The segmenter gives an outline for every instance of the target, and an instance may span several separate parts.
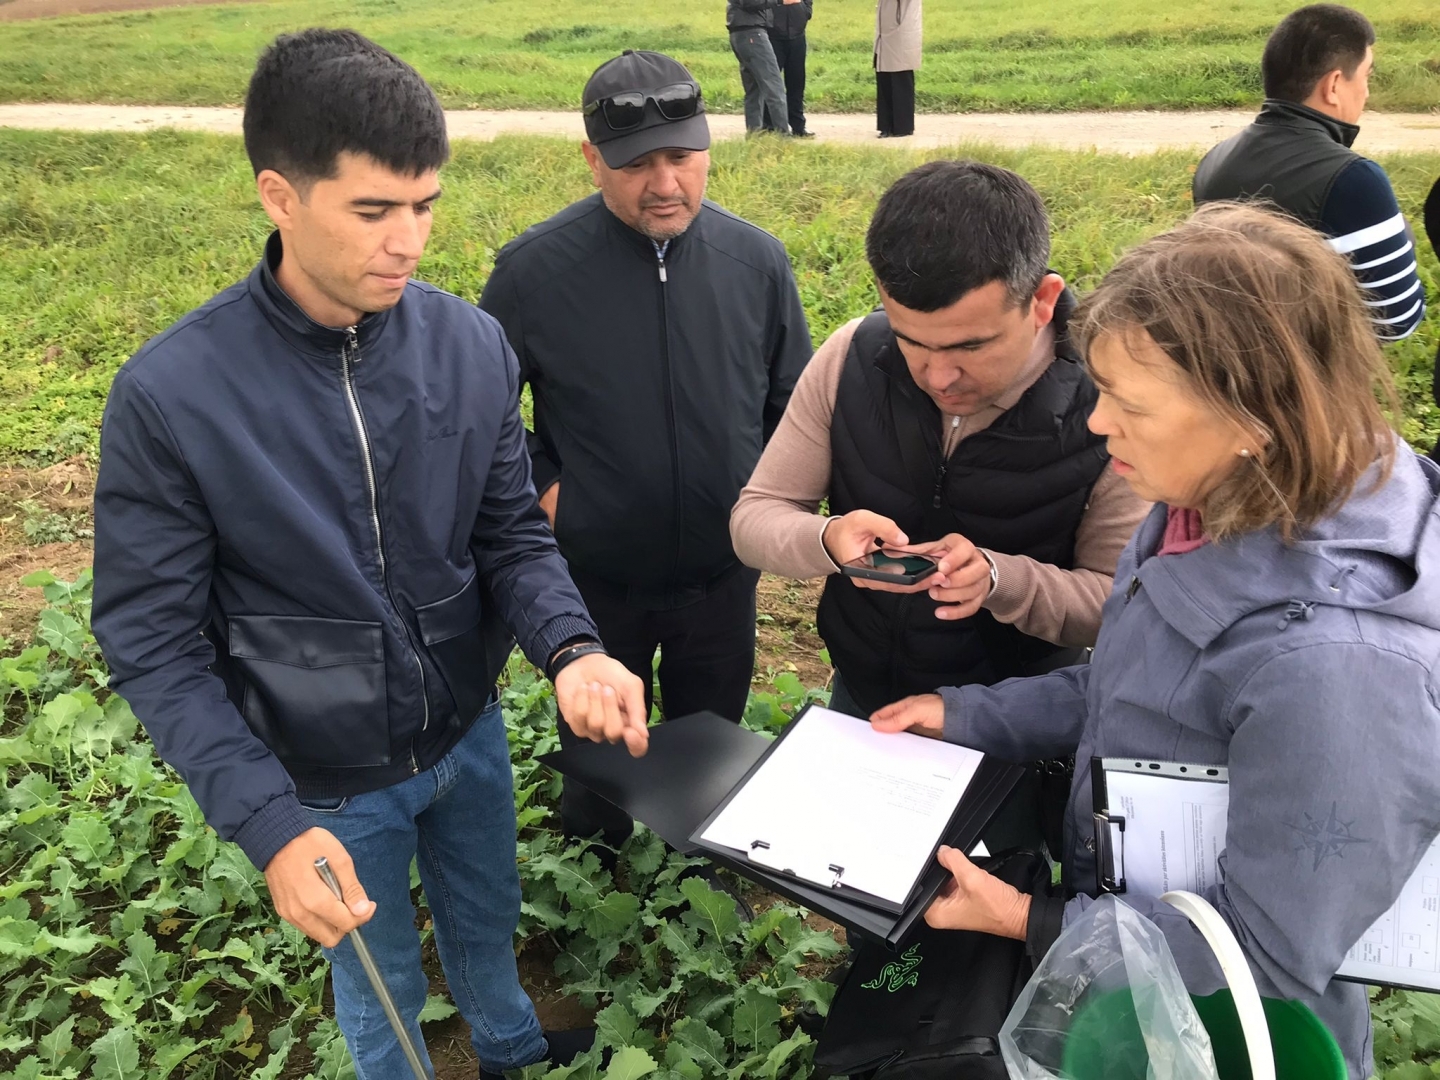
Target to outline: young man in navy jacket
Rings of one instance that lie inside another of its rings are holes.
[[[105,413],[96,501],[94,629],[113,672],[111,686],[131,703],[163,757],[181,773],[211,825],[263,870],[279,915],[324,945],[333,964],[336,1013],[362,1080],[406,1075],[406,1064],[345,934],[360,924],[417,1043],[426,987],[409,888],[409,864],[417,860],[450,990],[470,1026],[482,1077],[544,1059],[567,1059],[589,1038],[548,1035],[519,984],[512,944],[520,905],[511,772],[495,683],[513,640],[553,679],[564,716],[579,735],[646,748],[641,682],[606,654],[536,501],[518,406],[518,364],[497,323],[468,303],[410,278],[425,247],[449,142],[436,96],[409,65],[352,31],[311,30],[278,38],[261,57],[247,95],[243,132],[262,204],[276,227],[254,272],[150,341],[118,373]],[[332,897],[313,867],[325,856],[343,885],[344,902]]]

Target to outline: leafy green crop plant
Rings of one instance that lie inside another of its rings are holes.
[[[0,821],[0,1080],[163,1080],[167,1077],[343,1080],[355,1076],[338,1029],[323,1010],[326,967],[316,946],[273,915],[260,873],[209,828],[181,780],[158,759],[126,703],[107,689],[108,675],[89,627],[91,580],[88,570],[71,583],[42,572],[24,580],[46,595],[33,645],[0,660],[0,766],[7,771]],[[503,700],[514,769],[524,903],[517,948],[549,954],[566,991],[597,1012],[601,1046],[564,1069],[527,1068],[524,1077],[807,1077],[812,1047],[793,1019],[808,1004],[823,1011],[834,988],[818,978],[842,948],[829,933],[807,927],[801,910],[777,903],[742,925],[731,897],[684,873],[692,865],[643,828],[623,846],[614,876],[580,845],[569,846],[551,825],[560,782],[535,759],[558,745],[549,685],[517,656],[505,674]],[[456,1010],[439,992],[428,1001],[421,1020],[443,1020]]]

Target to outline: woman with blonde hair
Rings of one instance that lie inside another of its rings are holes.
[[[1333,1031],[1357,1080],[1374,1070],[1365,987],[1333,979],[1347,952],[1391,905],[1440,829],[1440,679],[1440,469],[1397,440],[1376,398],[1389,393],[1387,372],[1349,266],[1317,234],[1286,218],[1234,204],[1215,204],[1124,256],[1077,313],[1075,325],[1100,393],[1090,428],[1106,436],[1113,466],[1154,507],[1121,558],[1092,662],[1036,678],[947,690],[891,704],[871,719],[881,731],[916,730],[1020,762],[1075,753],[1078,767],[1066,818],[1062,895],[1023,895],[947,848],[940,852],[954,879],[926,916],[933,926],[984,931],[1023,939],[1037,959],[1097,893],[1089,761],[1102,756],[1227,765],[1230,782],[1228,826],[1218,883],[1203,891],[1235,931],[1265,996],[1305,1001]],[[1124,899],[1162,927],[1190,991],[1203,996],[1226,985],[1208,947],[1183,914],[1133,890]]]

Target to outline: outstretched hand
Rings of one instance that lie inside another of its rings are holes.
[[[598,652],[580,657],[562,668],[555,678],[556,700],[562,717],[575,733],[594,742],[624,742],[632,757],[642,757],[648,750],[648,719],[645,706],[644,686],[638,678],[615,659]]]
[[[944,703],[939,694],[925,694],[902,699],[875,712],[870,718],[872,726],[877,732],[894,733],[908,731],[934,738],[942,738],[944,730]]]

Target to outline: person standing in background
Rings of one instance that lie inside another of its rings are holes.
[[[656,648],[662,712],[667,719],[709,710],[738,723],[744,713],[754,665],[757,573],[740,564],[728,538],[728,515],[784,411],[812,349],[803,307],[784,247],[778,239],[705,199],[711,139],[699,85],[676,59],[649,51],[629,51],[599,67],[582,92],[587,141],[580,146],[599,191],[529,229],[501,249],[479,305],[503,325],[534,397],[534,433],[529,440],[539,502],[607,647],[645,684],[647,716]],[[560,803],[561,826],[570,837],[601,835],[617,848],[634,828],[628,815],[593,792],[567,780]],[[578,743],[562,725],[562,745]]]
[[[775,9],[784,6],[799,6],[802,0],[726,0],[726,23],[732,49],[740,65],[747,133],[770,129],[784,135],[791,133],[786,118],[785,88],[768,33],[774,21]]]
[[[1360,12],[1336,4],[1315,4],[1295,10],[1279,23],[1268,39],[1260,62],[1266,100],[1252,125],[1209,150],[1195,171],[1191,189],[1196,206],[1209,202],[1256,199],[1266,201],[1324,235],[1335,250],[1346,256],[1362,290],[1376,335],[1383,343],[1401,340],[1414,332],[1425,315],[1425,289],[1419,275],[1415,239],[1382,167],[1352,150],[1369,92],[1369,80],[1375,65],[1373,25]]]
[[[791,135],[800,138],[810,137],[814,134],[807,130],[803,107],[806,81],[807,38],[806,27],[813,14],[813,0],[801,0],[801,2],[783,5],[775,12],[768,32],[778,67],[783,77],[787,104],[788,122]]]
[[[915,92],[915,72],[922,64],[922,0],[878,0],[874,54],[877,94],[877,124],[880,138],[911,136],[914,132]]]

